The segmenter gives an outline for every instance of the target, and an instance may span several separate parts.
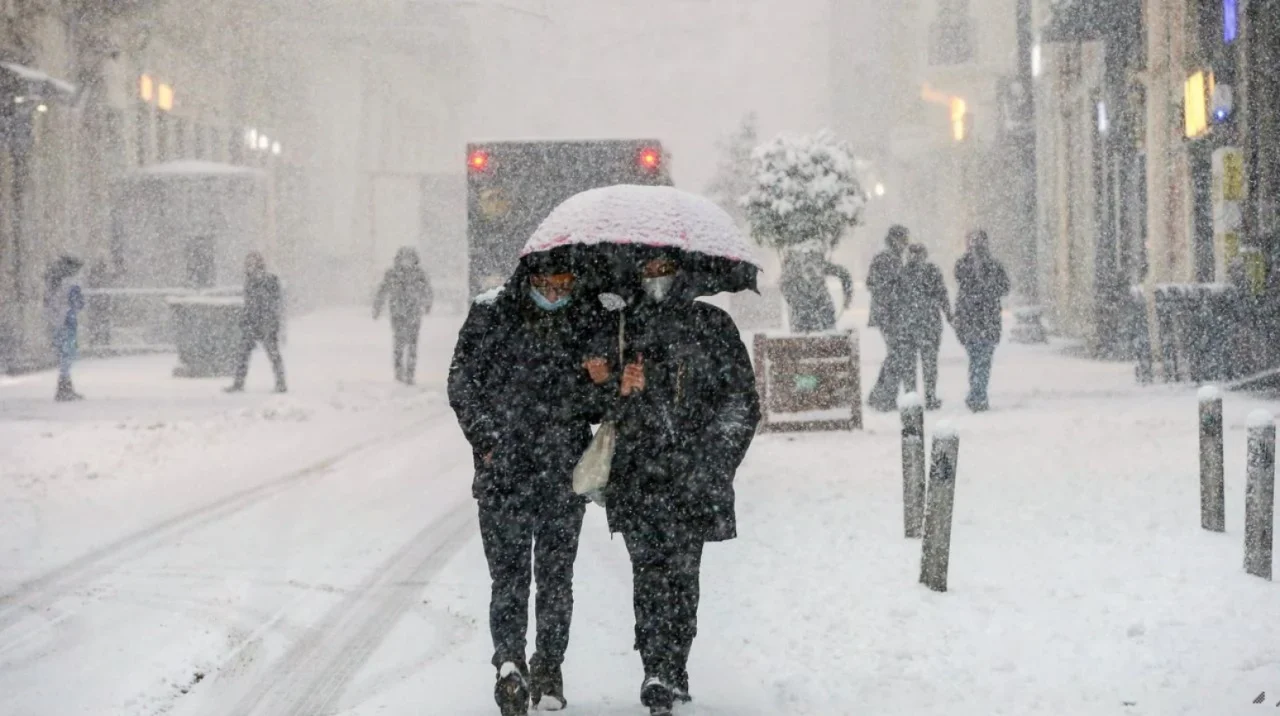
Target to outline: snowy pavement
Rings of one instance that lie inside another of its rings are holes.
[[[272,396],[266,359],[256,355],[248,394],[223,396],[224,382],[170,378],[174,356],[85,361],[77,369],[77,387],[90,401],[55,406],[50,374],[0,379],[0,714],[19,716],[90,714],[205,716],[494,714],[487,619],[488,580],[470,497],[470,456],[442,392],[458,318],[425,323],[418,390],[391,381],[389,328],[350,308],[298,320],[285,349],[292,393]],[[1280,697],[1280,586],[1245,575],[1241,567],[1245,415],[1275,404],[1230,393],[1226,400],[1227,534],[1199,530],[1194,388],[1134,386],[1131,366],[1070,358],[1059,347],[1002,346],[997,354],[990,414],[963,412],[965,359],[949,336],[942,360],[943,411],[927,420],[953,419],[961,436],[949,593],[936,595],[918,584],[919,543],[903,539],[897,417],[870,413],[863,433],[758,437],[737,479],[741,539],[706,549],[700,631],[690,666],[695,703],[686,714],[1274,714]],[[631,650],[630,572],[621,539],[610,539],[600,509],[590,507],[578,559],[573,640],[564,670],[571,714],[638,715],[639,659]],[[877,334],[863,332],[864,391],[884,353]]]

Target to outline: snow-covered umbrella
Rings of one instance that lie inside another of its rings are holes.
[[[661,186],[617,185],[582,192],[563,202],[542,222],[523,248],[521,257],[566,247],[599,247],[613,257],[634,258],[654,253],[678,255],[687,290],[696,296],[755,289],[760,266],[747,239],[729,215],[711,200],[674,188]]]

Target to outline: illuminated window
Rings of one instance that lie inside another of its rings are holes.
[[[159,86],[157,106],[162,110],[167,111],[172,111],[174,104],[174,93],[172,87],[166,84],[160,84]]]
[[[1208,98],[1208,81],[1204,71],[1198,71],[1187,79],[1184,86],[1184,108],[1185,134],[1187,138],[1196,138],[1205,134],[1208,130],[1208,114],[1207,110]]]
[[[144,74],[140,77],[139,84],[139,94],[142,100],[146,102],[152,101],[154,97],[154,83],[153,79],[150,75]]]

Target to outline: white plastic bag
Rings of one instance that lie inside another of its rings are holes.
[[[598,504],[602,504],[602,492],[608,483],[616,442],[616,428],[612,420],[601,424],[589,446],[584,452],[573,472],[573,488],[576,494],[587,496]]]

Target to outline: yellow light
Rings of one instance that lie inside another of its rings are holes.
[[[967,130],[966,125],[967,103],[962,99],[954,96],[950,101],[950,109],[953,137],[957,142],[962,141],[966,138]]]
[[[162,110],[169,111],[173,109],[174,103],[174,93],[172,87],[166,84],[160,84],[159,86],[157,106]]]
[[[1187,79],[1184,86],[1184,108],[1185,134],[1187,138],[1196,138],[1207,132],[1208,128],[1207,98],[1206,89],[1206,77],[1204,71],[1198,71]]]
[[[140,98],[149,103],[154,97],[154,83],[153,79],[150,75],[144,74],[140,77],[139,87]]]

